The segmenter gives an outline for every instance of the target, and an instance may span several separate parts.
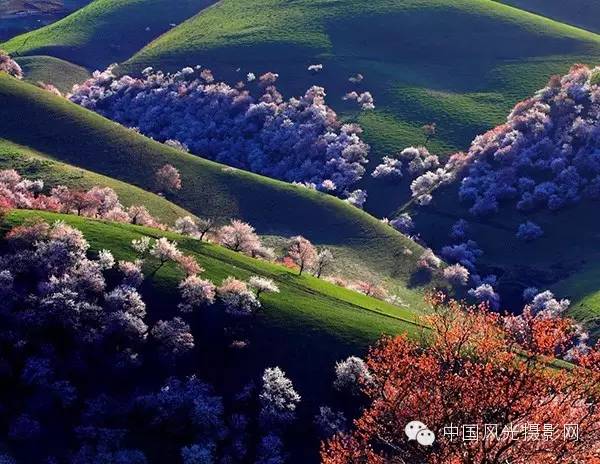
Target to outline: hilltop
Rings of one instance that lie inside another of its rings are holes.
[[[48,55],[63,59],[92,69],[103,68],[111,63],[125,60],[153,39],[212,3],[213,0],[185,0],[174,2],[167,0],[99,0],[91,3],[60,20],[45,27],[15,37],[1,45],[15,56],[28,55]]]
[[[596,33],[600,33],[600,7],[596,1],[592,0],[571,0],[567,2],[560,0],[498,0],[505,4],[548,17],[558,21],[582,28]]]
[[[514,103],[543,85],[550,75],[565,72],[573,62],[593,63],[600,58],[600,35],[562,23],[563,16],[539,13],[531,0],[514,5],[533,12],[489,0],[462,0],[449,3],[442,0],[412,0],[401,2],[386,0],[340,2],[303,0],[291,3],[278,0],[224,0],[207,8],[210,2],[185,3],[175,28],[163,28],[155,35],[156,25],[147,34],[142,26],[151,20],[165,26],[160,3],[140,0],[124,2],[99,0],[55,24],[13,39],[2,46],[15,55],[50,54],[93,68],[115,61],[123,62],[119,72],[138,72],[148,66],[169,71],[197,64],[213,69],[217,78],[233,82],[244,78],[247,72],[273,71],[279,74],[278,86],[286,96],[300,95],[313,84],[325,86],[331,105],[346,118],[360,123],[371,146],[371,171],[383,156],[412,144],[422,144],[424,140],[420,127],[429,122],[437,122],[438,132],[429,145],[431,151],[442,155],[466,148],[474,137],[501,122]],[[369,192],[366,209],[377,216],[391,216],[407,198],[407,183],[393,184],[373,180],[367,175],[360,186]],[[359,112],[354,104],[342,101],[341,97],[352,90],[373,92],[376,110]],[[140,8],[139,21],[121,21],[125,8]],[[323,70],[315,75],[306,68],[316,63],[324,64]],[[357,85],[347,81],[359,72],[365,79]],[[114,49],[116,40],[123,44]]]

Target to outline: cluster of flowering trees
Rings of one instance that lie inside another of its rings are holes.
[[[166,164],[156,171],[155,176],[155,183],[158,190],[162,192],[166,192],[173,193],[181,189],[182,184],[179,171],[176,168],[169,164]]]
[[[151,357],[157,348],[150,334],[157,329],[148,327],[145,304],[130,274],[120,280],[118,270],[111,281],[116,285],[110,288],[107,276],[115,266],[115,260],[109,251],[103,250],[94,258],[89,258],[89,245],[80,232],[61,222],[52,225],[37,221],[15,228],[7,234],[0,253],[0,313],[3,321],[0,338],[6,369],[2,371],[2,390],[3,417],[9,425],[9,433],[14,443],[40,448],[39,453],[50,452],[43,441],[60,422],[65,444],[72,440],[76,447],[70,451],[77,457],[71,462],[94,462],[102,453],[111,461],[119,456],[120,462],[145,462],[140,451],[120,447],[126,430],[110,425],[118,414],[116,404],[111,406],[111,388],[107,387],[103,396],[85,386],[96,383],[101,386],[104,375],[119,376],[125,371],[141,369],[144,357]],[[127,409],[120,418],[126,422],[125,416],[132,412]],[[119,269],[131,267],[124,262],[119,264]],[[80,439],[74,439],[80,431]]]
[[[574,364],[571,369],[555,370],[548,366],[554,356],[572,348],[577,329],[570,320],[548,314],[543,317],[521,317],[517,324],[514,317],[505,318],[480,307],[468,307],[456,301],[449,301],[439,294],[429,297],[435,311],[423,321],[432,329],[425,347],[403,336],[382,339],[371,351],[366,362],[367,372],[358,378],[370,403],[349,432],[342,431],[322,444],[321,458],[325,464],[371,464],[425,462],[435,464],[510,462],[525,464],[578,462],[595,463],[600,455],[600,397],[597,386],[600,381],[600,352],[597,348],[578,351],[572,357]],[[422,446],[406,438],[405,425],[418,419],[436,434],[433,446]],[[565,426],[578,429],[578,439],[564,434]],[[552,437],[542,438],[542,424],[550,424]]]
[[[2,452],[13,454],[24,462],[45,462],[146,464],[151,457],[152,462],[178,462],[179,457],[187,464],[215,462],[218,455],[227,462],[241,462],[240,457],[278,453],[283,460],[282,440],[276,434],[294,418],[294,410],[300,399],[290,381],[279,368],[265,369],[262,390],[253,396],[261,411],[249,407],[228,417],[222,400],[209,385],[195,376],[169,377],[187,354],[196,349],[189,318],[199,309],[219,301],[225,311],[242,308],[248,298],[258,307],[260,294],[279,292],[274,282],[261,276],[252,276],[248,284],[228,278],[218,287],[199,276],[203,270],[192,257],[184,255],[175,243],[163,238],[153,240],[144,236],[131,242],[138,257],[135,261],[117,261],[109,250],[92,251],[81,232],[61,222],[49,224],[40,220],[33,220],[8,232],[0,244],[0,345],[3,368],[0,372],[2,415],[0,429],[6,438]],[[175,317],[150,321],[141,288],[146,274],[153,275],[169,261],[178,265],[186,274],[179,286],[181,298]],[[251,422],[264,433],[255,444],[241,424]],[[60,430],[61,440],[58,446],[50,440],[55,430]],[[15,462],[9,454],[0,454],[0,462]],[[268,446],[276,438],[277,447]]]
[[[327,181],[341,194],[363,176],[369,147],[360,139],[361,128],[350,124],[341,124],[332,110],[325,103],[325,90],[319,87],[312,87],[302,97],[285,100],[273,84],[277,78],[277,74],[267,73],[258,78],[248,75],[248,81],[255,81],[259,95],[254,97],[242,81],[234,87],[214,81],[211,71],[186,68],[174,74],[164,74],[147,68],[140,79],[126,76],[117,79],[110,68],[103,72],[96,72],[90,80],[74,88],[70,100],[94,110],[126,126],[138,128],[140,132],[159,141],[176,140],[192,152],[227,164],[291,182],[308,182],[325,191],[323,183]],[[368,96],[362,96],[362,105],[369,105]]]
[[[173,227],[169,227],[158,222],[143,206],[135,205],[125,208],[121,204],[114,190],[108,187],[94,187],[88,191],[79,191],[71,190],[64,186],[58,186],[51,189],[49,195],[41,194],[45,184],[40,180],[33,181],[23,178],[14,170],[0,171],[0,209],[21,208],[35,209],[73,214],[89,217],[152,227],[164,230],[170,229],[195,239],[212,241],[232,250],[256,258],[272,261],[277,260],[274,249],[265,246],[251,225],[242,221],[235,219],[220,227],[216,227],[212,220],[185,216],[177,219]],[[202,285],[202,279],[194,280],[193,275],[199,273],[197,262],[180,253],[175,244],[162,237],[151,247],[150,239],[146,238],[134,243],[134,247],[140,255],[139,261],[128,263],[118,263],[128,275],[132,282],[140,280],[140,267],[145,256],[152,256],[158,260],[158,264],[153,271],[153,275],[167,262],[176,262],[190,277],[190,284]],[[301,236],[294,236],[289,241],[283,263],[297,269],[300,275],[307,270],[319,279],[330,272],[334,262],[334,255],[328,248],[318,249],[307,239]],[[380,284],[368,280],[348,282],[340,278],[333,278],[334,283],[375,298],[397,303]],[[254,313],[261,303],[255,309],[252,304],[252,293],[246,288],[245,296],[240,297],[247,303],[242,313]],[[260,285],[249,285],[258,290],[256,297],[263,291]],[[191,294],[196,290],[189,290]]]
[[[10,75],[19,79],[22,79],[23,73],[21,68],[18,63],[11,59],[11,58],[5,51],[0,49],[0,72],[5,72]]]
[[[425,146],[415,147],[410,146],[398,153],[382,157],[382,161],[371,174],[373,178],[396,180],[403,177],[405,167],[411,181],[410,186],[412,198],[420,205],[428,205],[432,200],[432,192],[440,186],[452,182],[456,177],[456,172],[463,162],[462,154],[453,155],[445,165],[441,168],[438,156],[430,153]],[[427,142],[435,133],[435,124],[424,126]]]
[[[145,207],[140,205],[133,205],[127,208],[121,204],[115,191],[109,187],[94,187],[89,190],[73,190],[61,185],[52,188],[48,194],[43,194],[44,185],[43,181],[24,179],[16,170],[2,170],[0,174],[0,208],[34,209],[74,214],[89,217],[136,224],[164,229],[165,227],[149,213]]]
[[[422,174],[427,171],[432,171],[439,167],[439,158],[435,155],[430,154],[426,147],[409,147],[396,154],[384,157],[382,163],[376,167],[372,174],[373,178],[401,178],[403,174],[404,163],[408,172],[413,178]]]
[[[356,101],[359,106],[360,106],[362,110],[371,110],[375,108],[374,99],[371,93],[367,91],[366,92],[358,93],[355,91],[351,91],[344,95],[343,100]]]
[[[526,212],[536,209],[556,210],[587,198],[596,199],[600,197],[600,79],[600,68],[590,69],[583,65],[576,65],[564,77],[552,76],[547,86],[528,99],[515,106],[504,124],[475,139],[467,155],[469,166],[460,189],[460,199],[471,205],[470,211],[474,214],[483,215],[496,212],[501,201],[512,201],[519,210]]]

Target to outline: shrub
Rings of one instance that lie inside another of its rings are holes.
[[[517,238],[524,241],[532,241],[542,236],[543,236],[543,229],[532,221],[528,221],[519,225],[516,235]]]

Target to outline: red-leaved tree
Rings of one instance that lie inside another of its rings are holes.
[[[412,463],[445,464],[587,464],[600,463],[600,354],[598,349],[579,350],[572,365],[557,365],[555,355],[569,348],[577,328],[571,321],[560,317],[524,318],[517,335],[502,316],[488,312],[485,307],[472,307],[434,295],[429,298],[436,311],[424,321],[432,329],[427,332],[425,343],[418,343],[403,336],[382,339],[370,352],[367,362],[370,375],[362,388],[371,403],[356,421],[352,432],[337,435],[322,445],[321,455],[323,464],[405,464]],[[437,435],[433,446],[425,446],[407,438],[404,430],[408,422],[419,420]],[[527,334],[527,344],[520,343],[523,329]],[[570,433],[565,437],[565,425]]]

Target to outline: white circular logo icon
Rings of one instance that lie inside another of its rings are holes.
[[[422,446],[431,446],[435,441],[435,435],[423,422],[417,421],[411,421],[406,425],[404,430],[407,437],[409,441],[415,440]]]

